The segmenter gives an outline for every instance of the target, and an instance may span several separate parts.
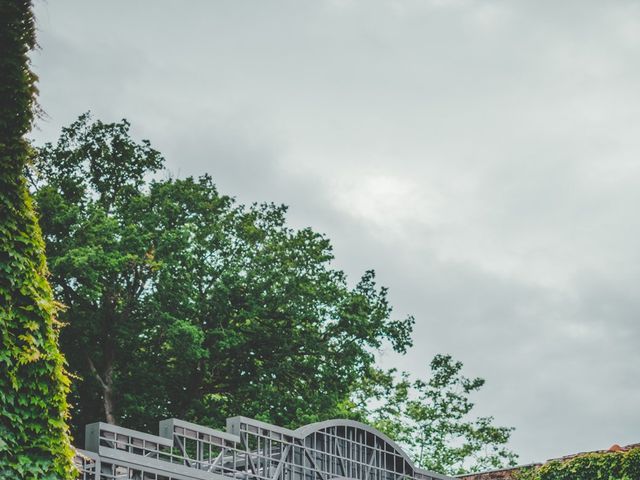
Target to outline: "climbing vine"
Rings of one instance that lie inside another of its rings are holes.
[[[73,453],[67,427],[69,379],[64,369],[64,360],[58,348],[58,325],[55,318],[58,307],[48,283],[43,241],[24,176],[29,150],[25,136],[31,128],[36,94],[36,78],[30,68],[28,53],[35,47],[34,19],[30,0],[0,0],[0,136],[0,335],[2,342],[0,353],[0,478],[23,479],[71,479],[77,476],[72,462]]]
[[[635,448],[627,451],[590,453],[577,456],[567,460],[557,460],[551,461],[539,467],[523,470],[517,475],[517,480],[640,480],[640,448]]]

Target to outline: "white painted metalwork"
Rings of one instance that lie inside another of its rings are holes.
[[[366,480],[444,480],[450,477],[417,468],[402,448],[384,434],[367,425],[349,420],[331,420],[308,425],[292,430],[243,417],[228,418],[226,432],[220,431],[177,419],[160,421],[158,436],[103,423],[90,424],[86,428],[85,450],[79,450],[75,460],[81,472],[80,480],[231,480],[336,480],[341,479]]]

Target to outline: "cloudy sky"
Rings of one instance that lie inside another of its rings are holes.
[[[334,242],[337,265],[355,280],[366,268],[376,268],[380,282],[389,287],[397,316],[416,315],[415,346],[404,359],[384,353],[383,362],[423,376],[432,354],[446,351],[464,362],[468,374],[487,378],[485,390],[476,397],[478,413],[495,415],[499,424],[516,426],[512,444],[523,462],[640,441],[640,216],[640,5],[637,1],[395,0],[314,0],[138,1],[36,0],[41,51],[33,58],[47,119],[38,123],[37,140],[55,140],[60,128],[88,109],[103,120],[130,119],[137,138],[147,138],[164,154],[173,175],[212,174],[221,190],[245,202],[268,200],[289,204],[291,223],[325,232]]]

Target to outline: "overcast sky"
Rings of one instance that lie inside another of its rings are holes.
[[[335,245],[336,262],[354,281],[365,269],[375,268],[380,282],[388,287],[397,316],[416,315],[415,346],[403,359],[386,353],[382,362],[423,376],[434,353],[448,352],[464,362],[467,374],[485,377],[488,383],[476,398],[478,413],[495,415],[498,423],[517,427],[511,444],[523,463],[640,440],[640,115],[640,3],[636,1],[350,0],[106,1],[37,0],[36,5],[41,51],[33,58],[40,81],[40,102],[49,117],[38,123],[37,139],[55,140],[61,128],[87,109],[106,122],[129,118],[137,138],[147,138],[163,153],[174,176],[212,174],[222,192],[237,196],[240,202],[271,201],[289,204],[291,223],[326,233]]]

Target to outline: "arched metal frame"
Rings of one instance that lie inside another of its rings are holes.
[[[350,420],[332,420],[311,424],[292,430],[244,417],[228,418],[226,432],[175,419],[160,421],[158,436],[103,423],[90,424],[86,428],[85,450],[78,450],[76,462],[81,472],[80,480],[196,480],[331,480],[342,479],[367,480],[443,480],[449,477],[417,468],[401,447],[388,437],[370,426]]]

